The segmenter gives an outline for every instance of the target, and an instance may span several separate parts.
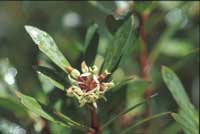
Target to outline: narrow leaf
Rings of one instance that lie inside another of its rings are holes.
[[[117,67],[117,66],[119,63],[124,51],[124,49],[129,42],[130,41],[129,38],[132,33],[133,28],[132,27],[132,22],[133,20],[130,16],[129,18],[117,31],[113,37],[110,44],[109,45],[107,49],[104,61],[103,66],[101,70],[105,70],[106,69],[112,73],[113,72],[114,72]]]
[[[129,132],[134,130],[136,128],[144,123],[148,122],[149,121],[163,116],[168,115],[171,113],[169,112],[165,112],[163,113],[157,114],[144,119],[134,124],[130,127],[126,129],[119,133],[120,134],[125,134]]]
[[[86,129],[89,127],[84,126],[79,123],[60,113],[51,111],[50,110],[48,107],[42,104],[33,98],[29,96],[27,96],[19,92],[17,92],[17,96],[20,98],[21,102],[26,108],[32,112],[33,112],[38,115],[54,123],[67,127],[74,127],[80,129]]]
[[[98,25],[96,24],[94,24],[90,26],[88,30],[85,38],[85,42],[84,45],[85,49],[84,56],[85,54],[85,59],[88,65],[89,65],[93,64],[96,55],[99,42],[99,35],[97,29],[98,31]]]
[[[191,103],[189,99],[181,82],[174,72],[169,68],[165,67],[162,67],[162,76],[167,86],[173,97],[177,103],[180,108],[179,114],[173,114],[172,117],[182,126],[183,126],[184,131],[189,134],[189,132],[194,132],[192,133],[197,134],[198,132],[199,120],[199,116],[197,111]]]
[[[38,101],[37,101],[33,98],[29,96],[27,96],[19,92],[16,93],[19,98],[20,98],[21,102],[27,109],[36,114],[39,116],[40,116],[54,123],[56,123],[63,126],[67,127],[71,127],[69,125],[62,122],[58,121],[52,116],[47,112],[45,111]]]
[[[58,74],[54,71],[52,69],[40,66],[35,66],[34,68],[38,73],[40,75],[45,79],[49,80],[53,85],[62,90],[64,90],[67,84],[69,84],[66,82],[68,81],[59,76],[59,74]]]
[[[88,127],[81,124],[75,121],[74,121],[68,117],[63,114],[59,112],[55,112],[55,114],[59,116],[63,121],[69,124],[72,124],[70,125],[81,129],[88,129],[86,130],[90,129]]]
[[[33,98],[29,96],[27,96],[19,92],[17,92],[17,95],[20,99],[22,104],[31,111],[35,113],[40,116],[41,116],[46,119],[50,121],[55,122],[54,118],[49,115],[49,114],[45,112],[37,101]]]
[[[171,114],[172,116],[176,121],[176,123],[177,121],[179,125],[183,128],[186,133],[187,134],[196,134],[198,133],[194,131],[196,131],[199,129],[194,130],[196,129],[191,129],[192,127],[186,123],[188,122],[178,114],[174,113]]]
[[[0,95],[0,109],[2,108],[10,111],[14,112],[14,113],[17,117],[21,117],[25,118],[28,117],[28,114],[26,110],[21,103],[20,104],[18,100],[15,99],[17,98],[5,97],[1,97]]]
[[[57,65],[66,72],[66,67],[70,66],[70,63],[68,61],[60,51],[57,46],[53,39],[52,38],[49,34],[35,27],[31,26],[25,26],[25,28],[26,30],[33,40],[38,46],[40,50],[44,53]]]
[[[135,45],[136,43],[135,42],[137,41],[139,33],[138,31],[140,30],[136,29],[133,29],[135,30],[132,30],[130,34],[124,47],[122,50],[122,57],[121,61],[125,61],[126,60],[128,56],[130,56],[134,49],[135,49]],[[119,63],[121,64],[125,63],[123,62]]]
[[[197,112],[194,107],[191,103],[188,97],[182,84],[179,79],[176,75],[172,70],[168,68],[163,66],[162,69],[162,76],[164,80],[164,81],[166,84],[172,95],[181,109],[188,112],[188,114],[192,114],[191,115],[198,113]]]

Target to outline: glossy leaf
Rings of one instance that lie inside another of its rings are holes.
[[[43,110],[39,103],[33,98],[29,96],[27,96],[19,92],[17,92],[17,95],[20,99],[22,104],[31,111],[35,113],[40,116],[41,116],[46,119],[50,121],[55,122],[54,118]]]
[[[66,82],[68,81],[59,76],[59,74],[58,74],[52,70],[52,69],[40,66],[35,66],[34,68],[39,74],[41,76],[45,79],[49,80],[49,83],[50,81],[53,85],[62,90],[64,90],[67,84],[69,84]]]
[[[71,65],[70,64],[68,61],[60,51],[57,46],[53,39],[52,38],[49,34],[35,27],[31,26],[25,26],[26,31],[27,31],[35,43],[36,44],[37,44],[40,50],[41,51],[47,55],[53,62],[66,72],[66,67]]]
[[[190,133],[196,134],[198,134],[194,132],[197,130],[192,129],[192,127],[186,123],[186,120],[178,114],[174,113],[173,113],[171,114],[174,119],[175,120],[177,120],[175,121],[179,123],[179,124],[184,130],[186,134],[192,134]]]
[[[123,61],[119,64],[124,64],[124,63],[128,56],[130,56],[134,49],[135,49],[135,45],[138,38],[139,32],[138,31],[140,30],[133,28],[132,32],[130,34],[124,47],[122,50],[122,57],[121,61]]]
[[[125,52],[124,48],[128,49],[127,45],[129,45],[131,39],[130,36],[132,35],[133,29],[132,25],[133,21],[134,20],[130,17],[117,31],[113,37],[110,44],[109,45],[107,49],[103,65],[102,70],[108,69],[107,70],[111,73],[115,71],[115,70],[119,64],[122,57],[123,53],[126,53]]]
[[[86,56],[84,56],[87,63],[89,65],[93,64],[96,55],[99,42],[98,26],[97,24],[92,24],[87,31],[86,38],[85,36],[85,41],[84,45],[85,49],[84,55]]]
[[[162,69],[162,76],[169,90],[174,98],[181,109],[187,111],[193,115],[195,113],[197,113],[194,107],[191,103],[188,97],[182,84],[176,75],[172,70],[168,68],[163,66]]]
[[[66,116],[64,117],[68,119],[67,121],[65,118],[65,121],[59,119],[58,116],[59,118],[58,114],[54,114],[56,113],[52,111],[49,111],[49,108],[46,106],[42,104],[35,99],[29,96],[23,94],[19,92],[17,92],[17,96],[20,98],[21,102],[27,109],[36,114],[54,123],[58,124],[62,126],[69,127],[74,127],[78,128],[83,129],[82,125],[77,122],[73,121],[73,120]]]
[[[13,98],[9,97],[1,97],[0,95],[0,110],[1,108],[14,112],[14,114],[18,117],[26,117],[24,118],[28,117],[28,114],[26,110],[23,106],[23,105],[19,103],[19,101]]]
[[[67,124],[63,124],[65,123],[58,121],[52,116],[48,113],[45,111],[44,110],[41,105],[40,105],[38,101],[37,101],[33,98],[29,96],[27,96],[19,92],[17,92],[17,96],[20,98],[21,102],[27,109],[36,114],[39,116],[40,116],[54,123],[56,123],[63,126],[67,127],[71,127]]]
[[[172,115],[177,122],[183,126],[191,126],[189,127],[183,127],[184,131],[188,133],[189,134],[188,132],[193,132],[191,133],[197,134],[198,132],[199,120],[199,116],[196,109],[194,107],[191,103],[188,97],[182,84],[174,72],[170,69],[166,67],[162,67],[162,76],[167,86],[173,97],[177,103],[180,108],[179,114],[174,114]]]

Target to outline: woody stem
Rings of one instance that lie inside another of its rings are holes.
[[[145,26],[145,22],[147,21],[148,15],[149,14],[141,13],[140,16],[140,36],[141,48],[140,59],[140,63],[141,75],[143,79],[148,80],[150,79],[149,72],[149,62],[147,49],[146,34],[144,26]],[[144,118],[146,118],[150,116],[151,110],[149,102],[148,102],[147,106],[143,114]],[[144,93],[144,97],[145,99],[150,97],[152,95],[153,91],[151,88],[147,88],[149,89],[146,89]],[[148,127],[148,125],[147,123],[146,126],[143,127],[146,128]],[[145,131],[144,131],[144,134],[147,132]]]

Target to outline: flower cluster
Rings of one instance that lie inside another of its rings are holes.
[[[71,97],[74,97],[79,101],[80,105],[80,106],[84,106],[86,104],[91,103],[95,103],[97,99],[102,98],[104,98],[105,100],[104,94],[106,91],[114,86],[114,84],[111,80],[111,82],[103,82],[105,79],[110,73],[106,70],[101,74],[98,74],[98,69],[95,65],[91,67],[88,67],[84,61],[83,61],[81,65],[81,67],[82,75],[77,69],[71,68],[73,67],[68,67],[67,70],[69,73],[68,77],[72,85],[71,87],[67,89],[67,95]]]

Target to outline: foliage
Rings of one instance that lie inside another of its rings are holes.
[[[199,67],[199,29],[199,11],[198,2],[188,2],[128,1],[94,1],[74,3],[69,1],[51,2],[5,2],[0,3],[0,23],[1,27],[0,34],[0,133],[6,134],[15,133],[23,134],[28,133],[56,134],[58,133],[81,134],[85,133],[90,134],[131,134],[135,133],[154,134],[167,134],[171,133],[175,134],[183,131],[187,134],[198,134],[199,118]]]
[[[180,108],[179,112],[178,114],[174,113],[172,113],[172,117],[181,125],[185,132],[185,133],[189,134],[191,133],[198,134],[199,118],[198,112],[197,111],[191,103],[180,81],[176,75],[173,71],[166,67],[163,67],[162,70],[162,75],[164,80],[166,84],[173,96]]]

